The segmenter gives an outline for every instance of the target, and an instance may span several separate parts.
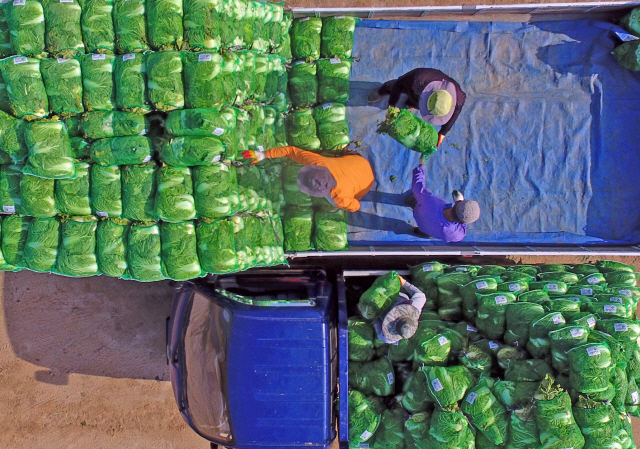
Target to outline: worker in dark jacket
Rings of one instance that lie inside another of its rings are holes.
[[[466,96],[456,81],[439,70],[427,68],[419,68],[411,71],[395,80],[388,81],[379,88],[371,93],[368,98],[369,103],[375,103],[381,100],[383,95],[389,95],[389,106],[396,107],[401,95],[405,93],[408,97],[406,104],[407,108],[419,109],[421,115],[424,120],[435,126],[441,126],[439,132],[438,147],[457,119],[466,100]]]

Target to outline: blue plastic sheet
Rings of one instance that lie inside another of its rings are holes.
[[[413,168],[417,166],[419,154],[403,147],[389,136],[376,134],[377,125],[385,118],[387,100],[368,106],[366,97],[372,89],[417,67],[438,68],[458,81],[468,97],[462,113],[437,152],[427,160],[427,178],[432,192],[449,199],[453,188],[463,191],[466,198],[478,201],[482,209],[481,219],[470,226],[464,243],[541,244],[627,244],[640,242],[640,181],[640,144],[636,136],[640,126],[640,75],[620,68],[610,53],[620,42],[614,33],[616,26],[592,21],[513,23],[393,21],[360,21],[356,29],[354,57],[360,59],[352,67],[351,99],[347,107],[351,138],[363,142],[362,153],[371,163],[377,179],[371,192],[363,198],[360,212],[350,214],[349,240],[352,245],[395,244],[443,245],[443,241],[422,239],[412,234],[413,222],[412,210],[405,205]]]

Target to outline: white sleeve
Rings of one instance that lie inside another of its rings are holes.
[[[411,295],[410,301],[412,306],[413,306],[421,312],[424,307],[426,303],[426,296],[423,292],[413,285],[406,281],[404,282],[403,288],[408,291]]]

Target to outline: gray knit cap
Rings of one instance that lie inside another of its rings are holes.
[[[464,224],[472,223],[478,220],[480,216],[480,208],[479,204],[475,201],[469,200],[464,200],[456,203],[454,207],[454,211],[458,222]]]

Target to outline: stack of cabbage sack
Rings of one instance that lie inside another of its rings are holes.
[[[636,39],[631,39],[625,41],[614,49],[613,54],[619,64],[626,69],[633,71],[640,71],[640,40]],[[640,38],[640,8],[634,8],[620,20],[620,25],[629,33],[637,38]]]
[[[379,338],[374,325],[396,302],[400,289],[398,274],[393,272],[378,277],[366,291],[348,289],[356,300],[358,314],[348,318],[349,385],[349,438],[351,447],[388,448],[507,449],[616,448],[634,448],[630,416],[639,416],[640,399],[637,383],[640,379],[640,323],[636,316],[640,275],[633,266],[611,261],[599,261],[594,264],[563,265],[559,264],[502,266],[446,265],[436,262],[423,263],[411,268],[410,281],[427,294],[427,300],[415,335],[394,345],[386,344]]]
[[[350,17],[328,17],[323,19],[312,17],[294,20],[292,30],[292,53],[294,60],[289,70],[289,97],[294,110],[287,119],[287,133],[289,144],[310,151],[342,149],[349,144],[349,133],[344,104],[349,100],[349,76],[352,62],[353,36],[357,19]]]

